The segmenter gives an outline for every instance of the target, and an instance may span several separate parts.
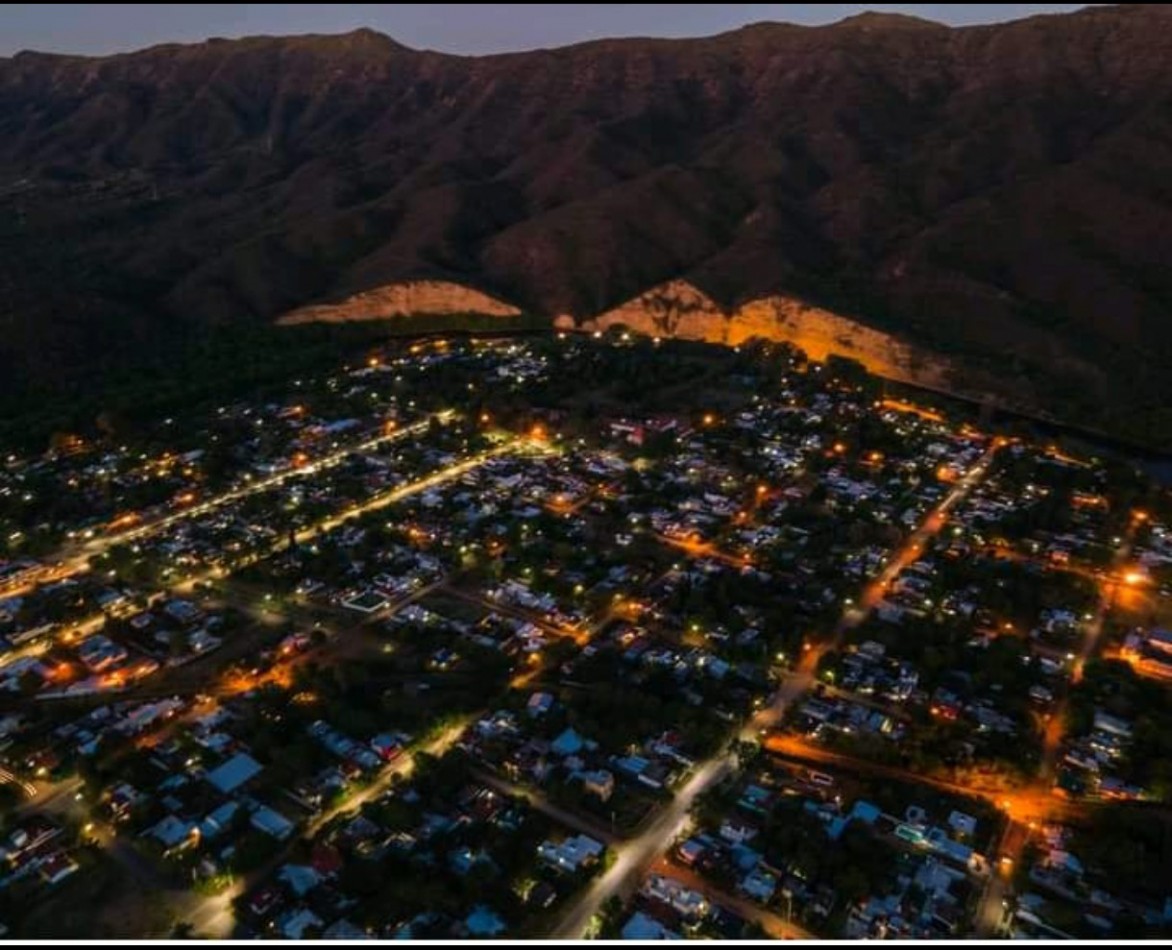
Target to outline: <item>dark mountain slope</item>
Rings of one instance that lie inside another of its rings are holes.
[[[412,50],[368,30],[335,37],[256,38],[162,47],[101,59],[24,53],[0,62],[0,354],[8,389],[56,384],[104,360],[121,361],[214,323],[270,320],[297,306],[415,277],[459,281],[545,315],[591,316],[672,278],[687,279],[727,306],[773,291],[803,297],[994,371],[1036,378],[1056,408],[1161,441],[1172,438],[1172,377],[1166,371],[1172,340],[1172,11],[1132,4],[957,31],[911,18],[866,14],[823,29],[765,23],[708,39],[603,41],[557,50],[469,59]]]

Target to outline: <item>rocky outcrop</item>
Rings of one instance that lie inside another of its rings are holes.
[[[427,315],[472,314],[499,317],[513,317],[522,314],[519,309],[480,291],[451,282],[421,280],[386,285],[356,294],[335,303],[316,304],[298,308],[280,316],[278,323],[288,325],[316,322],[342,322],[375,320],[406,316]]]
[[[672,280],[584,323],[581,329],[600,330],[619,325],[647,335],[701,340],[734,346],[754,338],[790,343],[804,351],[812,359],[823,361],[830,353],[855,359],[876,375],[939,389],[950,387],[950,364],[944,357],[838,314],[783,295],[771,295],[746,302],[728,311],[690,283]],[[573,324],[564,316],[557,321],[562,328]]]

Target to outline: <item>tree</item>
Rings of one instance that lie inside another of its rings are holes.
[[[185,631],[179,630],[175,630],[169,635],[168,642],[168,650],[171,657],[176,658],[185,656],[189,651],[189,640],[188,635]]]
[[[25,696],[31,696],[38,692],[41,686],[42,681],[40,676],[34,670],[27,670],[18,677],[18,684],[20,693]]]
[[[734,742],[733,749],[739,769],[749,768],[759,757],[761,750],[759,743],[751,741],[745,741],[739,740]]]
[[[623,900],[617,895],[612,895],[602,905],[599,912],[601,923],[599,935],[602,939],[614,939],[619,936],[622,919],[625,907]]]

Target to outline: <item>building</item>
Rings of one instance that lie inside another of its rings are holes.
[[[238,753],[205,776],[206,780],[220,791],[224,793],[231,793],[245,784],[262,771],[262,766],[246,753]]]
[[[606,848],[602,843],[585,835],[580,834],[572,838],[568,838],[556,844],[548,840],[538,846],[538,856],[541,861],[559,870],[573,873],[584,867],[590,866],[597,862]]]

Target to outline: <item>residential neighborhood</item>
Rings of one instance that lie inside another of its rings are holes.
[[[14,936],[384,939],[733,939],[1134,938],[1172,933],[1167,847],[1172,787],[1172,497],[1127,460],[872,377],[850,360],[812,361],[794,347],[756,342],[724,348],[614,331],[396,340],[258,399],[196,407],[120,441],[68,442],[41,457],[8,456],[0,470],[0,923]]]

